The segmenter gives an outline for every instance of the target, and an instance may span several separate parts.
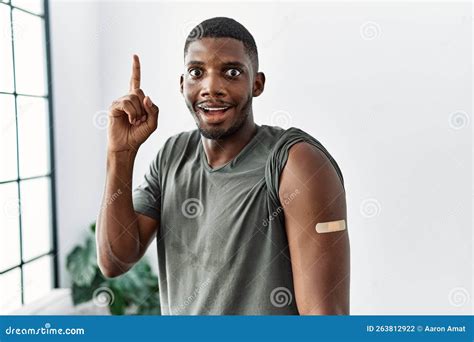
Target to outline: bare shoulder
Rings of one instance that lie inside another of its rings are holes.
[[[287,162],[282,172],[280,180],[280,195],[298,187],[303,188],[317,189],[320,192],[327,192],[336,193],[344,192],[344,187],[334,166],[327,155],[319,148],[307,142],[300,142],[293,145],[289,150]]]

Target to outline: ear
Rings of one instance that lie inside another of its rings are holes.
[[[265,80],[265,76],[263,72],[258,72],[255,78],[253,86],[253,94],[252,92],[253,97],[258,97],[264,90]]]
[[[184,76],[185,75],[181,74],[180,79],[180,91],[182,95],[183,93],[183,88]]]

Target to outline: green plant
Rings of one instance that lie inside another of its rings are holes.
[[[94,300],[94,302],[101,306],[107,306],[113,315],[133,314],[140,315],[160,315],[160,306],[158,292],[158,279],[153,273],[150,266],[144,257],[131,269],[127,273],[115,278],[105,278],[98,267],[97,260],[95,237],[95,222],[91,225],[84,245],[77,246],[67,255],[67,270],[71,277],[73,283],[72,288],[72,297],[74,305]]]

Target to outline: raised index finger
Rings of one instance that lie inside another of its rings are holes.
[[[138,56],[134,54],[133,57],[132,69],[132,73],[130,81],[130,92],[136,89],[140,89],[140,80],[141,76],[140,65],[139,57]]]

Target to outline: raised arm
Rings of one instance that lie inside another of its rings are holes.
[[[140,145],[156,130],[159,110],[140,88],[140,64],[138,56],[134,55],[130,83],[129,93],[114,101],[109,110],[106,180],[104,194],[101,207],[97,220],[96,236],[99,268],[106,277],[115,277],[128,271],[143,255],[156,234],[160,222],[149,217],[136,213],[133,208],[132,195],[132,181],[134,161]]]

